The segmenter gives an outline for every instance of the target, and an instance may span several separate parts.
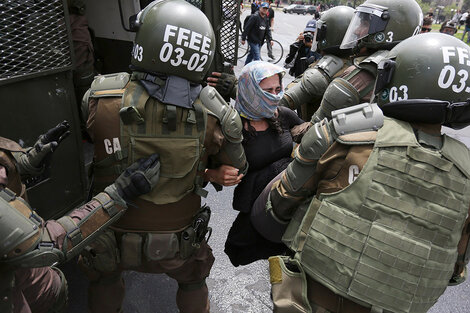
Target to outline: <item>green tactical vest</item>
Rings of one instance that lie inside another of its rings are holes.
[[[356,180],[341,191],[329,194],[323,194],[300,207],[293,221],[302,219],[297,234],[290,238],[287,231],[283,241],[296,252],[296,257],[308,275],[338,294],[362,305],[386,312],[426,313],[445,290],[452,274],[457,257],[457,247],[470,202],[470,152],[463,144],[445,135],[442,150],[436,151],[424,148],[418,143],[411,127],[408,123],[387,118],[377,137],[372,153]]]
[[[95,164],[95,175],[106,176],[114,174],[118,175],[130,165],[137,160],[155,153],[160,154],[161,168],[159,181],[154,189],[140,198],[159,205],[177,202],[189,193],[194,192],[201,196],[206,196],[207,192],[202,188],[203,177],[196,175],[198,170],[203,171],[206,167],[201,160],[204,150],[204,142],[207,119],[207,110],[202,106],[202,102],[198,98],[194,104],[195,110],[183,108],[172,105],[166,105],[151,97],[133,74],[131,80],[128,84],[122,97],[121,113],[125,108],[130,108],[125,114],[121,114],[120,127],[120,134],[121,150],[105,159]],[[113,138],[110,134],[107,138]]]

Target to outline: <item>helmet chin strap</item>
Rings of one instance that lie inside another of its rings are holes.
[[[464,102],[460,102],[452,103],[445,101],[425,99],[413,99],[387,103],[382,105],[381,108],[385,116],[394,118],[411,123],[438,124],[455,129],[460,129],[470,125],[470,99]]]

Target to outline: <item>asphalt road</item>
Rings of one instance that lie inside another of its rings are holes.
[[[207,282],[210,290],[211,312],[216,313],[257,313],[272,312],[267,261],[259,261],[245,267],[233,267],[224,253],[223,249],[226,235],[237,213],[231,208],[233,188],[225,188],[220,192],[216,192],[213,188],[209,187],[210,192],[206,202],[212,209],[212,217],[210,225],[213,229],[213,233],[209,243],[212,247],[216,260]],[[164,275],[159,275],[130,272],[124,274],[126,285],[126,294],[124,312],[129,313],[167,313],[178,312],[175,302],[176,283]],[[456,287],[449,287],[437,303],[429,312],[434,313],[470,313],[470,285],[468,281]],[[273,37],[282,43],[285,51],[303,29],[311,16],[285,14],[280,11],[276,11]],[[86,312],[86,282],[75,267],[73,262],[69,262],[65,267],[70,289],[70,313],[79,313]],[[458,132],[448,131],[470,146],[470,130],[466,129]],[[238,74],[245,60],[241,60],[235,69]],[[287,75],[284,80],[285,84],[294,78]],[[245,15],[241,17],[242,22]]]

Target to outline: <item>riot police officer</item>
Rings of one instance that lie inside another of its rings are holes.
[[[377,65],[383,57],[387,55],[388,51],[401,41],[420,32],[422,21],[422,10],[414,0],[368,0],[356,8],[355,15],[351,21],[341,44],[340,49],[352,49],[357,56],[354,60],[354,64],[345,70],[340,77],[335,78],[328,86],[325,92],[319,108],[312,117],[312,123],[318,122],[325,117],[330,118],[330,111],[370,101],[377,71]]]
[[[314,40],[317,44],[317,49],[323,56],[320,60],[310,65],[300,78],[296,78],[287,88],[280,105],[286,106],[292,109],[300,109],[302,119],[308,121],[318,108],[325,91],[332,79],[340,75],[345,69],[351,65],[350,57],[352,49],[340,49],[339,47],[354,14],[354,9],[346,6],[337,6],[326,11],[322,14],[316,25],[317,29],[315,35]]]
[[[136,200],[135,205],[112,227],[113,231],[105,234],[83,254],[82,265],[91,281],[89,291],[89,307],[92,312],[115,312],[120,311],[125,291],[121,275],[123,269],[154,273],[165,273],[178,282],[176,301],[180,312],[209,312],[208,290],[205,281],[214,260],[212,252],[205,239],[210,212],[207,208],[201,208],[201,198],[208,193],[203,189],[206,168],[216,168],[224,164],[234,166],[243,174],[247,167],[245,156],[241,144],[241,121],[235,109],[227,104],[213,87],[202,88],[201,83],[213,59],[216,45],[214,33],[207,17],[193,5],[181,0],[153,1],[136,16],[137,32],[131,60],[132,74],[120,73],[97,77],[82,102],[88,114],[87,128],[95,143],[94,170],[95,192],[98,192],[136,158],[148,155],[154,151],[159,152],[162,162],[161,178],[155,191]]]
[[[469,88],[461,78],[469,69],[468,63],[460,61],[469,57],[470,49],[458,39],[441,34],[422,34],[406,40],[391,50],[389,55],[379,63],[375,87],[377,103],[359,105],[332,112],[332,121],[324,120],[313,125],[303,138],[295,159],[281,176],[264,190],[251,221],[264,235],[276,241],[282,232],[272,233],[273,228],[286,230],[281,240],[292,250],[292,257],[270,257],[270,269],[275,312],[427,312],[449,285],[463,281],[468,260],[470,187],[470,152],[464,144],[441,133],[441,125],[459,129],[470,124]]]
[[[68,133],[68,124],[64,122],[42,135],[32,149],[23,149],[13,141],[0,137],[0,235],[2,239],[0,243],[0,311],[5,313],[16,312],[65,312],[67,299],[67,284],[64,276],[59,269],[51,266],[57,263],[69,260],[75,256],[106,227],[120,217],[127,207],[127,202],[137,196],[149,192],[158,180],[159,168],[158,155],[154,155],[145,161],[141,160],[129,168],[112,184],[86,204],[74,210],[69,214],[56,220],[44,221],[29,205],[25,200],[24,186],[21,182],[20,173],[23,177],[39,175],[44,168],[44,161]]]

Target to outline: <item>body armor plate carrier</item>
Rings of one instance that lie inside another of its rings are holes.
[[[427,312],[445,290],[453,272],[457,256],[457,247],[470,202],[470,153],[464,145],[445,135],[442,149],[438,151],[423,148],[417,141],[410,124],[387,118],[383,127],[379,130],[373,151],[357,179],[346,188],[338,192],[320,195],[299,208],[298,212],[304,211],[304,216],[296,238],[283,238],[294,252],[308,275],[338,294],[377,311],[414,313]]]

